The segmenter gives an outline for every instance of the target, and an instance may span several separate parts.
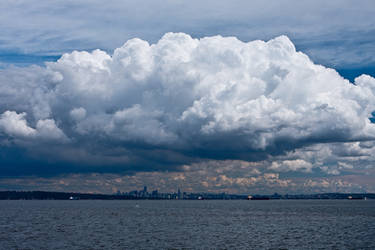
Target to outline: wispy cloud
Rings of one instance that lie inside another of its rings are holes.
[[[351,64],[359,67],[368,62],[374,63],[373,50],[374,31],[375,21],[373,15],[374,4],[373,0],[355,1],[300,1],[296,0],[270,1],[266,4],[262,1],[226,1],[220,2],[211,0],[205,1],[167,1],[163,0],[123,1],[114,0],[105,2],[96,0],[90,1],[81,0],[71,1],[49,1],[5,0],[0,2],[0,28],[2,32],[0,43],[0,50],[21,54],[59,54],[77,49],[84,50],[100,48],[110,52],[127,40],[136,36],[154,43],[166,32],[186,32],[197,38],[220,34],[224,36],[235,36],[244,41],[259,39],[267,40],[279,35],[286,34],[300,47],[317,62],[332,67]]]

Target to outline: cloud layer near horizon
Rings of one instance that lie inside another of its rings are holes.
[[[335,70],[314,64],[303,52],[297,52],[292,42],[284,35],[266,42],[258,40],[246,43],[235,38],[218,36],[195,39],[184,33],[166,33],[155,45],[136,38],[128,41],[111,55],[101,50],[66,53],[56,62],[47,62],[45,67],[33,66],[25,68],[10,67],[0,71],[0,142],[3,148],[17,148],[39,164],[58,164],[54,172],[104,172],[143,171],[177,169],[184,165],[205,160],[220,160],[269,161],[270,170],[279,172],[298,171],[309,173],[316,165],[323,171],[332,173],[348,163],[332,164],[332,153],[325,157],[333,167],[326,167],[324,160],[319,161],[316,153],[308,160],[309,154],[298,150],[321,144],[346,143],[344,148],[336,151],[349,151],[357,146],[360,156],[373,147],[370,141],[375,139],[375,124],[371,123],[375,108],[375,78],[364,74],[352,83],[342,78]],[[7,170],[2,175],[12,174],[12,165],[20,164],[27,169],[27,163],[21,163],[16,159],[2,161]],[[334,150],[334,145],[325,150],[312,149],[311,152]]]

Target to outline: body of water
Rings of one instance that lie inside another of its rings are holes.
[[[50,201],[24,200],[10,201],[2,200],[0,204],[0,249],[375,249],[375,200],[280,200],[258,201],[235,200],[231,201],[210,200],[196,201],[185,200],[173,201],[167,200],[111,201],[89,200],[67,201]]]

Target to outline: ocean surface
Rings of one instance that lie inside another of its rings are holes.
[[[195,201],[183,200],[171,200],[107,201],[95,200],[53,201],[21,200],[13,201],[1,200],[0,205],[0,249],[375,249],[375,200],[279,200],[257,201],[234,200],[230,201],[212,200]]]

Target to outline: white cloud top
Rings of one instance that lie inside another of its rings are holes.
[[[29,127],[25,118],[26,113],[22,113],[18,114],[13,111],[5,111],[0,117],[0,128],[6,135],[17,138],[22,139],[34,139],[38,140],[42,139],[51,140],[60,140],[61,143],[66,142],[67,139],[63,132],[57,127],[54,120],[50,119],[38,120],[36,124],[36,128]]]
[[[36,130],[32,128],[31,128],[27,125],[27,121],[25,119],[26,113],[22,113],[18,114],[15,112],[10,111],[6,111],[1,115],[0,122],[0,126],[3,131],[7,134],[11,136],[24,137],[32,136],[36,134]]]

